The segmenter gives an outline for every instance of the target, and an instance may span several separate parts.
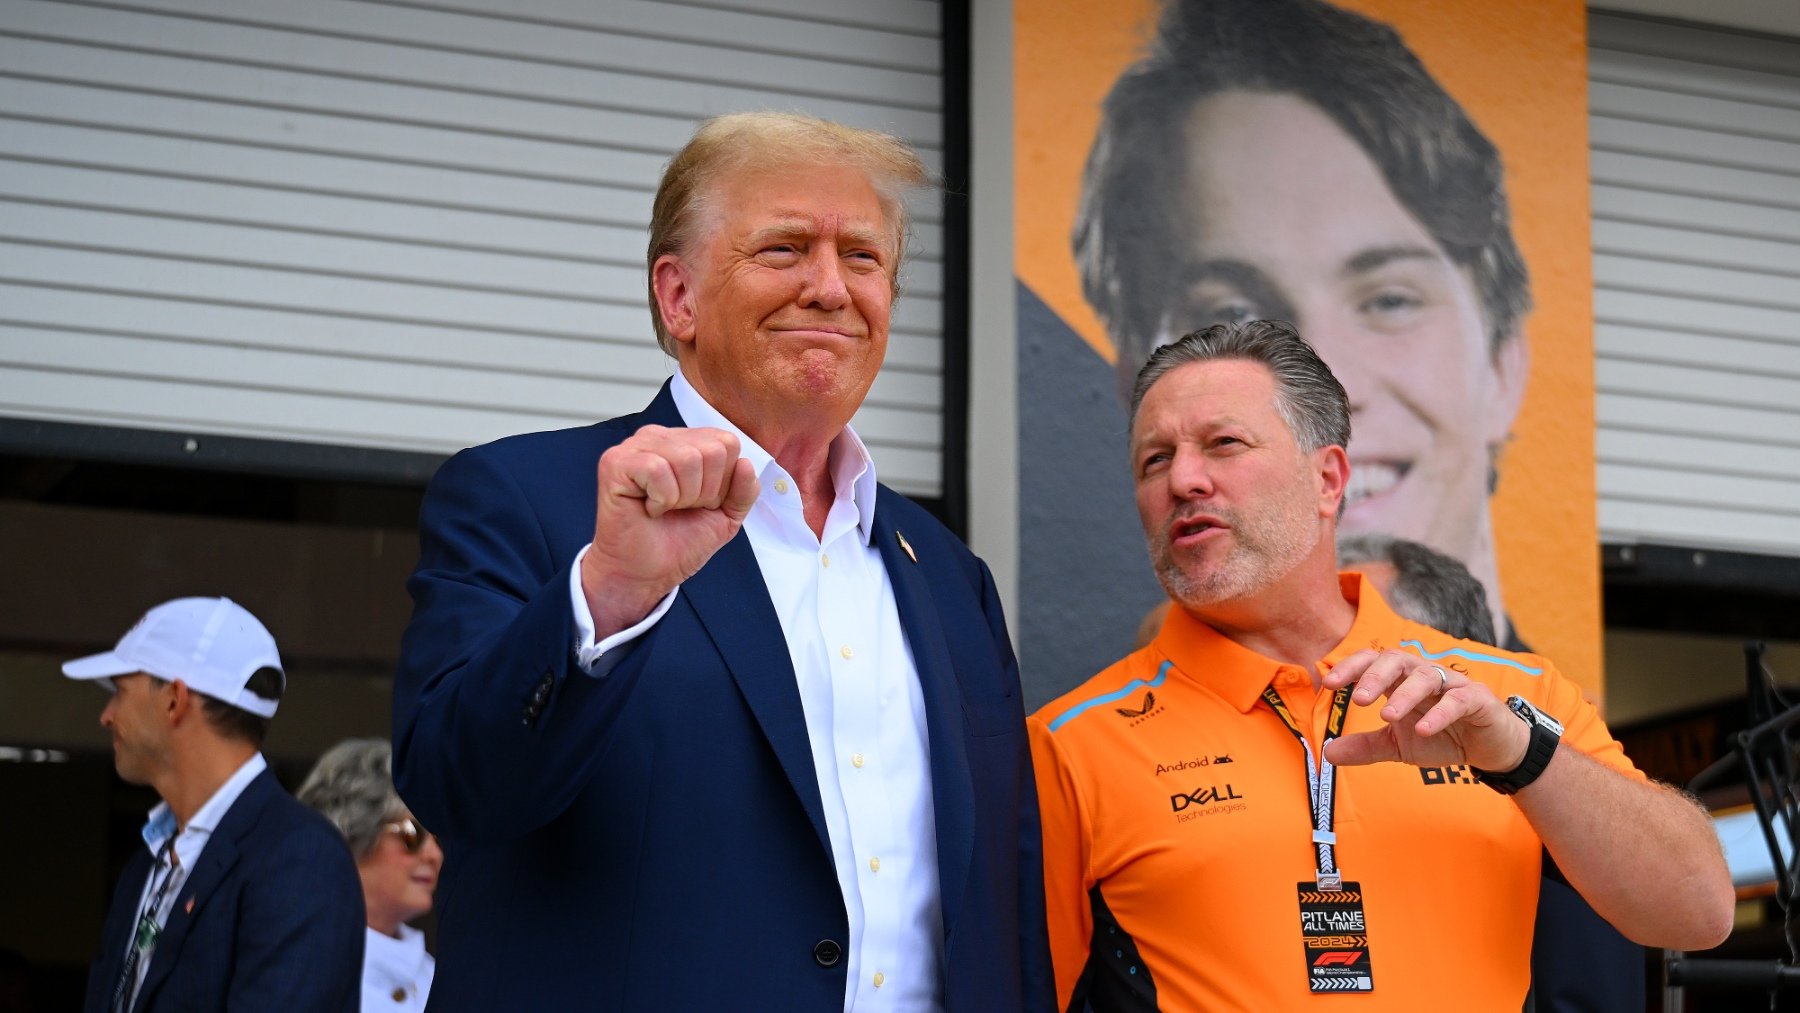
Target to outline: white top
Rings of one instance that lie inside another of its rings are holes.
[[[423,932],[401,924],[399,938],[391,937],[372,928],[367,929],[361,1005],[362,1013],[423,1013],[435,971],[435,960],[425,949]]]
[[[797,678],[834,862],[849,921],[845,1010],[855,1013],[913,1013],[942,1010],[943,935],[927,725],[918,674],[899,619],[892,583],[872,538],[877,485],[873,463],[856,433],[847,426],[828,450],[835,497],[820,538],[806,524],[798,486],[774,458],[705,401],[677,370],[671,385],[675,405],[688,426],[717,428],[736,434],[760,481],[761,492],[744,525],[777,614]],[[621,654],[614,649],[634,639],[663,616],[679,587],[640,624],[596,644],[579,574],[582,550],[571,567],[571,599],[581,640],[576,655],[584,670],[602,675]]]
[[[153,858],[153,865],[138,899],[135,911],[141,913],[155,891],[161,889],[161,901],[152,915],[159,932],[165,926],[190,873],[220,821],[251,781],[267,769],[266,759],[256,752],[201,806],[177,836],[176,818],[166,802],[161,802],[150,811],[142,831],[142,837]],[[134,982],[126,1008],[130,1008],[143,982],[154,954],[153,940],[136,963]],[[164,849],[173,836],[173,869]],[[132,945],[137,933],[135,921],[126,945]],[[192,897],[187,897],[181,903],[192,904]]]

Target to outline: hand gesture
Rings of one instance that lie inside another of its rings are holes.
[[[1353,684],[1352,704],[1369,707],[1385,696],[1386,700],[1379,713],[1386,726],[1377,730],[1343,735],[1326,746],[1327,757],[1338,765],[1354,765],[1396,760],[1417,766],[1470,765],[1488,770],[1508,771],[1522,762],[1529,744],[1529,728],[1485,685],[1464,674],[1401,652],[1364,650],[1346,658],[1325,675],[1321,683],[1328,692]]]
[[[739,456],[739,439],[726,431],[707,428],[669,428],[649,424],[605,452],[598,462],[598,497],[593,544],[581,562],[582,588],[595,622],[596,640],[638,623],[668,593],[699,570],[714,553],[736,535],[759,493],[759,484],[750,461]]]

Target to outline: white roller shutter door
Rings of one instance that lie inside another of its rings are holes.
[[[1800,555],[1800,43],[1594,13],[1590,20],[1590,93],[1600,528],[1603,542],[1729,549],[1759,554]]]
[[[641,407],[673,366],[655,347],[645,303],[643,255],[650,200],[660,167],[704,116],[746,108],[794,109],[900,134],[942,169],[941,8],[919,0],[715,0],[705,6],[637,0],[427,0],[397,4],[336,0],[134,0],[102,6],[11,0],[0,5],[0,416],[439,454],[511,433],[590,422]],[[919,495],[941,492],[943,203],[933,196],[915,206],[917,234],[884,370],[856,422],[891,484]]]

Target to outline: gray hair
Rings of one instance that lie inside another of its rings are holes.
[[[404,816],[408,810],[395,791],[392,772],[392,749],[387,741],[379,739],[347,739],[333,746],[322,755],[299,789],[297,798],[326,817],[344,835],[353,853],[359,860],[370,852],[378,841],[386,823]]]
[[[1381,534],[1368,533],[1339,537],[1337,544],[1340,566],[1354,568],[1359,563],[1384,562],[1394,566],[1395,578],[1383,596],[1396,613],[1462,639],[1487,644],[1495,643],[1494,622],[1484,587],[1460,561],[1418,543]]]
[[[1341,384],[1315,351],[1290,324],[1282,321],[1255,320],[1238,323],[1212,325],[1155,349],[1137,375],[1130,402],[1130,421],[1134,425],[1140,405],[1150,388],[1167,373],[1182,366],[1200,362],[1235,360],[1262,364],[1273,373],[1276,389],[1275,407],[1304,452],[1310,453],[1327,446],[1348,446],[1351,430],[1348,398]]]

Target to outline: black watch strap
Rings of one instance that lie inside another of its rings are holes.
[[[1486,771],[1480,768],[1472,768],[1478,780],[1503,795],[1511,795],[1534,782],[1545,770],[1554,754],[1561,737],[1562,725],[1519,697],[1514,695],[1507,700],[1508,707],[1528,724],[1530,732],[1529,744],[1525,756],[1518,766],[1507,772]]]

